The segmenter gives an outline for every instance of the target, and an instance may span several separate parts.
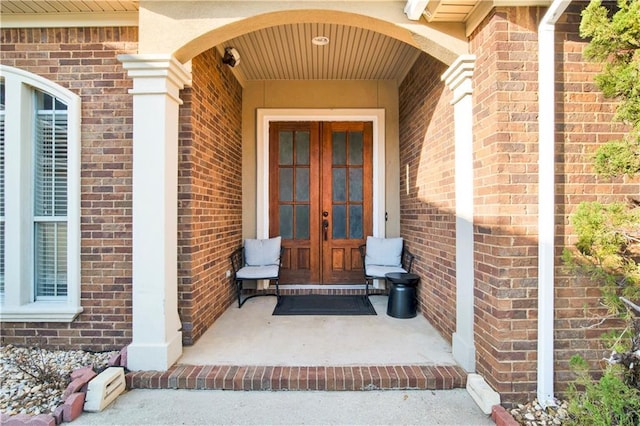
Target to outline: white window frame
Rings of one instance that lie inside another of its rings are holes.
[[[0,76],[4,79],[5,89],[5,259],[5,284],[4,295],[0,301],[0,322],[71,322],[82,311],[80,292],[80,144],[81,104],[79,96],[55,83],[34,74],[12,67],[0,65]],[[45,92],[67,104],[68,121],[67,218],[67,297],[36,301],[34,280],[33,189],[33,156],[34,90]]]

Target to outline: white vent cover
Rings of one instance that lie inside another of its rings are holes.
[[[126,389],[124,372],[122,368],[116,367],[109,367],[89,382],[84,405],[84,411],[95,412],[101,411],[119,396]]]

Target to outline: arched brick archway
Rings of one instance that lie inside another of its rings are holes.
[[[243,10],[232,13],[218,4],[203,4],[193,9],[181,8],[162,2],[153,2],[140,10],[140,37],[139,54],[120,57],[134,82],[134,175],[133,321],[133,341],[129,348],[129,368],[133,370],[149,369],[164,370],[171,366],[182,353],[181,325],[177,310],[177,272],[174,265],[176,256],[176,217],[174,207],[177,202],[177,188],[176,170],[178,158],[178,130],[179,90],[191,83],[191,72],[184,64],[201,53],[231,38],[262,28],[296,22],[320,21],[362,27],[378,32],[410,44],[449,66],[468,49],[456,26],[451,26],[448,32],[408,21],[400,9],[391,14],[386,3],[364,13],[345,9],[355,7],[341,2],[328,4],[336,9],[318,10],[301,9],[283,10]],[[257,3],[251,7],[276,8],[275,4]],[[149,107],[157,112],[150,116]],[[147,161],[151,155],[156,161]]]

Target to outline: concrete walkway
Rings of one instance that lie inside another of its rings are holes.
[[[444,391],[382,391],[336,392],[294,391],[286,392],[250,391],[135,390],[125,393],[100,413],[84,413],[73,422],[73,426],[84,425],[469,425],[494,425],[493,421],[481,411],[464,388]]]

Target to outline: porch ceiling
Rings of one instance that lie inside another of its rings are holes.
[[[403,42],[374,31],[348,25],[324,23],[298,23],[265,28],[233,38],[216,47],[220,54],[224,54],[225,47],[234,47],[239,51],[241,62],[232,69],[239,81],[268,80],[402,80],[419,54],[419,50]],[[1,0],[0,13],[4,26],[45,26],[57,23],[61,25],[80,26],[84,22],[93,24],[101,17],[105,17],[105,26],[119,16],[137,16],[139,0],[103,0],[99,1],[81,0],[66,1],[40,0]],[[548,4],[550,0],[430,0],[427,4],[421,19],[436,23],[465,23],[468,34],[494,6],[513,4]],[[324,46],[313,45],[312,39],[317,36],[326,36],[330,42]]]
[[[227,41],[223,46],[216,46],[222,55],[225,47],[233,47],[238,50],[241,58],[240,64],[233,69],[240,81],[263,80],[355,80],[400,79],[406,74],[420,51],[410,45],[376,32],[360,28],[342,25],[314,23],[303,23],[271,27],[249,33]],[[312,44],[312,39],[318,36],[328,37],[328,45],[320,46]]]

